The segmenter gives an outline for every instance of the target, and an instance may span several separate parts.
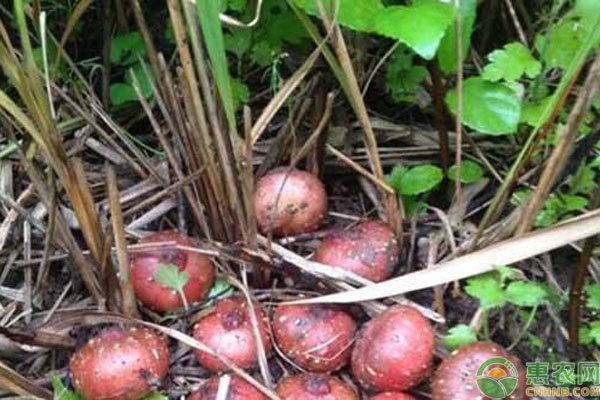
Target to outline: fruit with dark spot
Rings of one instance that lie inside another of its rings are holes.
[[[409,394],[401,392],[384,392],[386,393],[382,393],[378,394],[371,398],[371,400],[415,400],[417,399],[413,396]]]
[[[435,343],[434,332],[428,321],[416,310],[408,306],[396,305],[388,309],[367,323],[359,334],[353,350],[351,363],[353,374],[363,387],[383,391],[400,391],[405,390],[418,384],[428,375],[433,355]]]
[[[353,387],[336,377],[324,374],[306,373],[296,375],[287,377],[279,381],[276,390],[282,400],[359,400],[359,396]]]
[[[137,298],[145,305],[158,311],[174,310],[183,306],[182,298],[174,289],[164,286],[155,279],[155,275],[160,266],[173,265],[178,267],[180,272],[186,271],[189,279],[182,290],[188,302],[192,303],[204,300],[212,287],[215,279],[214,269],[210,260],[206,255],[195,252],[178,249],[173,246],[196,247],[192,239],[175,231],[164,231],[144,237],[138,244],[147,245],[147,249],[131,252],[131,275],[133,287]],[[170,246],[164,242],[173,242]],[[157,242],[156,246],[150,245]]]
[[[329,372],[339,369],[348,363],[351,353],[351,347],[356,330],[356,324],[351,315],[336,306],[318,304],[316,305],[281,305],[277,307],[272,320],[272,328],[276,343],[282,352],[296,364],[305,369],[312,372]]]
[[[388,225],[381,221],[365,221],[347,230],[340,231],[326,237],[317,249],[315,255],[315,261],[347,270],[375,282],[379,282],[387,279],[391,276],[398,261],[399,249],[397,239]]]
[[[491,342],[476,342],[462,347],[455,351],[446,359],[442,363],[434,375],[432,386],[432,400],[470,400],[478,398],[484,398],[478,387],[477,371],[483,363],[494,357],[499,357],[511,362],[516,369],[518,376],[516,388],[512,394],[505,398],[511,400],[526,400],[526,370],[518,359],[508,353],[503,347]],[[496,378],[514,376],[507,367],[496,364],[491,364],[483,371],[482,376],[492,376]]]
[[[130,327],[125,329],[115,327],[103,331],[91,339],[79,350],[72,357],[70,361],[70,371],[73,384],[80,394],[87,400],[137,400],[153,390],[167,374],[169,365],[169,352],[165,339],[152,331],[145,328]]]
[[[268,398],[252,385],[241,378],[236,376],[231,376],[226,400],[267,400]],[[216,400],[220,381],[220,376],[215,376],[203,383],[198,390],[187,397],[187,400]]]
[[[256,218],[259,229],[264,233],[272,232],[276,236],[293,235],[313,231],[321,224],[327,211],[327,195],[323,184],[317,177],[310,173],[295,169],[277,168],[261,178],[257,183],[254,197]]]
[[[210,309],[194,327],[193,337],[241,368],[248,369],[257,365],[258,355],[258,345],[253,328],[249,305],[243,296],[237,295],[220,300],[212,309]],[[259,303],[253,302],[254,309],[262,343],[268,356],[271,352],[272,346],[269,335],[267,317],[263,308]],[[223,371],[228,368],[215,357],[196,349],[197,359],[202,366],[214,371]]]

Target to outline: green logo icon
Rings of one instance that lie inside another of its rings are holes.
[[[513,363],[506,359],[501,357],[493,357],[482,363],[477,372],[476,376],[478,388],[482,394],[492,399],[503,399],[511,395],[516,389],[518,382],[518,372]]]

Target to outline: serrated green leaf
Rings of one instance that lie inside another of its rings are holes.
[[[594,343],[600,347],[600,321],[594,321],[589,324],[582,326],[579,333],[580,338],[580,343],[585,345],[589,345]]]
[[[585,293],[587,297],[586,303],[586,307],[590,309],[596,310],[600,310],[600,284],[590,284],[585,287]]]
[[[53,388],[54,400],[82,400],[81,396],[75,392],[66,388],[58,375],[53,374],[51,377],[51,383]]]
[[[145,56],[146,52],[146,48],[141,35],[140,31],[135,31],[129,33],[117,36],[111,39],[110,59],[111,63],[124,66],[138,62],[139,58]]]
[[[177,265],[171,264],[159,264],[159,265],[154,275],[154,279],[160,284],[165,287],[176,291],[178,292],[182,292],[189,279],[189,273],[186,271],[181,271]]]
[[[484,309],[489,309],[502,306],[507,300],[506,295],[498,278],[496,273],[487,273],[468,279],[467,284],[465,288],[466,292],[471,296],[479,299],[481,308]]]
[[[456,24],[452,23],[448,28],[446,33],[441,42],[437,53],[437,57],[440,68],[445,74],[450,74],[456,72],[457,66],[456,58],[457,54],[456,43]],[[462,50],[463,60],[469,56],[469,51],[472,31],[476,17],[477,5],[477,0],[461,0],[460,4],[461,14],[462,36]]]
[[[420,165],[410,169],[400,177],[397,187],[397,189],[401,195],[417,195],[429,191],[438,185],[443,180],[443,173],[440,167],[432,165]]]
[[[464,81],[463,92],[463,123],[478,132],[496,135],[514,134],[517,129],[521,113],[521,100],[515,93],[515,92],[503,84],[487,81],[479,77],[473,77]],[[451,90],[446,97],[446,102],[453,113],[456,113],[456,90]]]
[[[582,164],[573,175],[569,178],[568,182],[569,188],[569,192],[573,194],[590,194],[598,185],[596,178],[596,172],[593,167],[588,164]]]
[[[419,89],[421,83],[427,75],[427,69],[422,66],[417,66],[413,65],[413,55],[407,47],[403,46],[396,50],[386,65],[386,74],[385,79],[387,91],[389,92],[393,100],[397,102],[414,102],[416,93]]]
[[[461,182],[467,184],[476,182],[482,179],[484,172],[482,168],[478,163],[468,160],[464,160],[461,164],[461,169],[460,173],[461,177]],[[449,179],[456,181],[457,175],[457,166],[453,164],[449,169],[447,174]]]
[[[450,351],[457,349],[465,345],[473,343],[477,341],[477,338],[475,334],[468,325],[461,324],[455,326],[448,330],[448,334],[444,336],[444,343],[446,348]]]
[[[528,48],[518,41],[505,45],[503,49],[494,50],[488,57],[491,62],[484,69],[482,76],[485,80],[496,81],[505,80],[509,82],[515,81],[526,75],[530,78],[535,78],[541,71],[541,63],[532,56]]]
[[[555,67],[567,69],[576,55],[579,49],[586,37],[586,29],[576,20],[569,18],[551,26],[547,39],[545,33],[540,33],[537,37],[535,43],[536,48],[543,56],[547,67],[551,68]]]
[[[416,0],[409,6],[391,6],[380,11],[376,23],[375,29],[376,33],[399,40],[425,59],[432,59],[435,55],[441,41],[450,25],[454,20],[455,10],[452,5],[435,0]]]
[[[547,289],[542,285],[538,283],[526,281],[511,282],[506,289],[506,293],[508,301],[520,307],[533,307],[539,305],[543,300],[547,299],[548,295]]]
[[[250,59],[256,64],[261,67],[266,67],[272,64],[278,55],[281,51],[280,47],[272,45],[268,42],[263,40],[258,42],[252,46],[252,49],[250,55]]]

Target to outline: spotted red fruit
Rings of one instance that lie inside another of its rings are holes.
[[[363,387],[383,391],[401,391],[414,386],[421,382],[428,374],[433,355],[435,342],[433,329],[425,318],[415,309],[405,306],[398,305],[388,309],[365,325],[360,333],[352,354],[352,370],[354,375]]]
[[[406,393],[398,392],[384,392],[386,393],[381,393],[374,396],[371,400],[415,400],[417,399],[413,396]]]
[[[284,378],[278,383],[276,391],[282,400],[360,400],[357,392],[349,385],[340,379],[330,375],[310,373],[305,373]]]
[[[241,368],[248,369],[257,365],[258,356],[257,349],[258,344],[254,333],[249,305],[244,297],[236,295],[219,301],[194,327],[193,337]],[[269,338],[267,317],[263,308],[257,301],[253,303],[261,339],[267,355],[271,355],[272,344]],[[223,371],[228,368],[215,357],[196,349],[196,355],[199,363],[205,367],[214,371]]]
[[[231,376],[226,400],[267,400],[268,398],[252,385],[243,379],[236,376]],[[196,391],[187,397],[187,400],[216,400],[219,386],[220,378],[219,376],[215,376],[207,381]]]
[[[455,351],[446,359],[442,363],[434,375],[432,386],[432,400],[470,400],[478,398],[483,399],[485,398],[480,391],[477,384],[477,371],[484,362],[494,357],[500,357],[509,361],[516,367],[518,376],[518,383],[514,392],[505,399],[512,400],[526,400],[526,371],[520,361],[506,351],[502,346],[489,342],[478,342],[461,347]],[[501,367],[489,376],[509,376],[510,370]],[[484,371],[483,376],[487,374],[498,365],[492,365]]]
[[[367,221],[357,225],[353,228],[335,233],[325,238],[315,252],[315,261],[348,270],[372,281],[379,282],[387,279],[391,276],[398,261],[399,247],[394,234],[386,223],[379,221]]]
[[[73,383],[78,392],[87,400],[136,400],[151,392],[153,387],[157,386],[167,373],[169,365],[169,352],[164,338],[147,329],[131,327],[126,329],[116,328],[109,328],[87,342],[87,344],[74,354],[70,361],[70,371]]]
[[[351,353],[351,347],[356,330],[356,324],[350,314],[337,307],[329,305],[280,305],[276,310],[273,317],[272,328],[276,342],[281,351],[296,364],[309,371],[316,372],[329,372],[339,369],[348,363]]]
[[[149,246],[147,250],[132,252],[131,257],[131,274],[133,286],[136,296],[144,305],[159,311],[167,311],[183,307],[181,296],[174,289],[164,286],[155,280],[155,274],[160,267],[166,265],[176,265],[180,270],[188,273],[188,280],[183,289],[183,293],[189,303],[197,302],[205,299],[215,280],[214,269],[210,260],[207,256],[193,251],[187,251],[164,245],[156,246]],[[147,236],[140,240],[139,244],[145,245],[168,242],[185,247],[196,247],[192,239],[175,231],[165,231]]]
[[[288,168],[278,168],[261,178],[257,183],[254,197],[256,218],[259,229],[264,233],[271,232],[276,235],[293,235],[313,231],[322,223],[327,210],[327,197],[325,189],[321,181],[311,173],[294,169],[289,172]]]

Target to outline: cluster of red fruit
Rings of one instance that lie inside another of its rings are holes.
[[[358,383],[367,390],[378,392],[371,400],[415,400],[413,395],[403,392],[423,382],[430,373],[434,355],[435,335],[431,325],[418,311],[406,306],[392,306],[358,330],[353,316],[341,307],[329,305],[278,305],[270,321],[263,306],[240,295],[220,299],[193,327],[193,336],[221,357],[244,369],[256,368],[260,346],[270,357],[274,344],[287,360],[307,372],[283,378],[277,385],[276,392],[283,400],[359,400],[359,395],[352,385],[330,374],[349,364]],[[168,373],[169,351],[165,339],[146,328],[110,328],[92,339],[72,357],[70,368],[75,387],[88,400],[136,400],[149,393]],[[155,281],[154,275],[161,264],[173,264],[189,275],[182,293],[190,303],[204,300],[214,282],[214,269],[208,256],[181,249],[195,245],[191,239],[175,232],[163,232],[144,238],[141,243],[171,242],[180,246],[151,246],[133,254],[131,268],[132,279],[136,295],[143,304],[158,311],[175,310],[183,305],[179,294]],[[321,224],[327,209],[326,193],[321,182],[311,174],[296,170],[279,170],[265,176],[258,183],[255,196],[257,222],[261,231],[281,235],[292,235],[314,230]],[[382,221],[367,221],[326,238],[316,251],[315,258],[318,262],[346,269],[371,281],[381,281],[390,277],[396,264],[399,250],[393,232]],[[490,343],[478,343],[463,348],[442,363],[432,382],[433,400],[469,400],[481,397],[475,383],[476,366],[492,356],[507,357],[520,366],[503,348]],[[242,378],[231,377],[227,400],[262,400],[268,397]],[[215,376],[187,397],[194,400],[215,400],[219,386],[219,377]],[[196,350],[197,361],[205,368],[220,373],[229,369],[220,359],[208,353]],[[524,380],[510,399],[524,398]],[[254,332],[253,319],[257,323],[258,335]]]

